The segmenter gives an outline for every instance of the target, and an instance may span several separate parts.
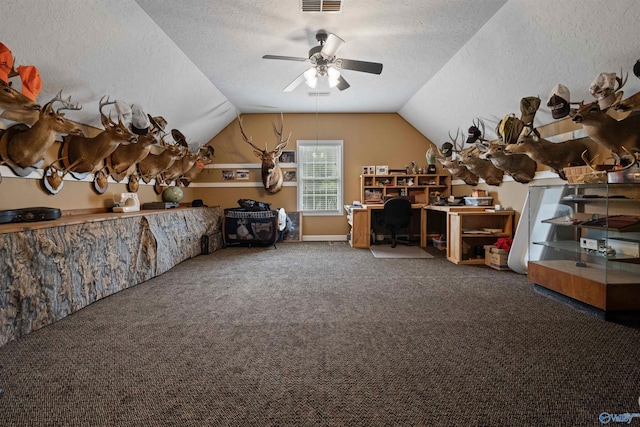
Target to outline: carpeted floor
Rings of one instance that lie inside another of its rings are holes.
[[[640,327],[602,321],[534,292],[524,276],[480,266],[458,266],[446,261],[442,252],[431,249],[435,259],[375,259],[369,251],[353,249],[342,243],[302,243],[278,244],[277,248],[229,248],[184,262],[163,275],[102,300],[58,322],[0,348],[0,425],[13,426],[430,426],[577,426],[600,425],[600,414],[640,413]]]

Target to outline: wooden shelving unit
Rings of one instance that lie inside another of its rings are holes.
[[[352,247],[357,248],[368,248],[370,245],[371,234],[370,236],[369,211],[365,208],[356,208],[352,206],[347,206],[346,208],[348,223],[350,227],[350,235],[349,242]]]
[[[400,196],[409,197],[413,203],[427,204],[431,202],[433,197],[432,193],[438,193],[442,196],[448,196],[450,193],[450,175],[446,174],[392,174],[388,175],[360,175],[361,202],[364,204],[382,204],[389,197]]]
[[[456,264],[485,264],[485,258],[484,245],[494,244],[499,237],[512,237],[513,233],[515,212],[511,210],[496,211],[476,210],[463,212],[455,211],[448,212],[447,241],[447,259]]]

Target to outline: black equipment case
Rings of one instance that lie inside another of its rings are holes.
[[[34,207],[30,208],[26,208],[11,210],[4,210],[0,211],[0,224],[5,223],[32,222],[51,220],[57,219],[61,217],[61,210],[56,208],[40,207]]]

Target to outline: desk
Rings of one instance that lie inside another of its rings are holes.
[[[425,248],[428,244],[428,236],[431,234],[447,236],[447,259],[457,264],[484,264],[484,258],[478,259],[470,257],[470,247],[493,243],[499,237],[512,237],[513,229],[514,210],[508,210],[489,212],[485,206],[440,206],[417,204],[412,204],[412,209],[420,209],[420,246]],[[372,212],[384,209],[382,204],[370,205],[360,207],[346,206],[347,216],[351,229],[350,245],[355,248],[369,248],[371,239],[371,228]],[[478,233],[468,233],[467,230],[480,230],[484,228],[500,228],[503,232],[490,234]],[[441,218],[433,217],[436,212],[440,212]]]
[[[356,207],[349,205],[345,206],[346,211],[349,224],[351,228],[351,237],[349,240],[351,246],[355,248],[369,248],[371,243],[371,227],[372,211],[383,210],[384,204],[370,204],[360,207]],[[423,210],[424,204],[412,204],[412,209],[420,211],[421,246],[426,246],[426,234],[424,234],[424,227],[421,225],[425,223],[425,211]]]
[[[428,206],[423,207],[424,211],[421,236],[427,236],[429,230],[427,221],[429,212],[441,212],[445,217],[445,225],[447,244],[447,260],[457,264],[484,264],[484,251],[481,258],[473,257],[473,247],[493,244],[499,237],[512,237],[513,233],[515,212],[511,210],[496,211],[485,207],[459,206]],[[499,231],[489,233],[484,230],[485,228],[499,230]],[[426,239],[423,245],[421,241],[421,246],[426,246]]]

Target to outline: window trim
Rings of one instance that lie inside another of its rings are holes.
[[[343,215],[344,194],[344,140],[297,140],[297,146],[296,155],[298,160],[297,183],[297,207],[298,211],[302,212],[303,216],[339,216]],[[336,210],[326,211],[317,211],[313,210],[302,211],[304,185],[303,184],[303,167],[301,151],[303,147],[321,146],[319,145],[330,146],[338,146],[338,169],[339,173],[338,180],[338,189]]]

